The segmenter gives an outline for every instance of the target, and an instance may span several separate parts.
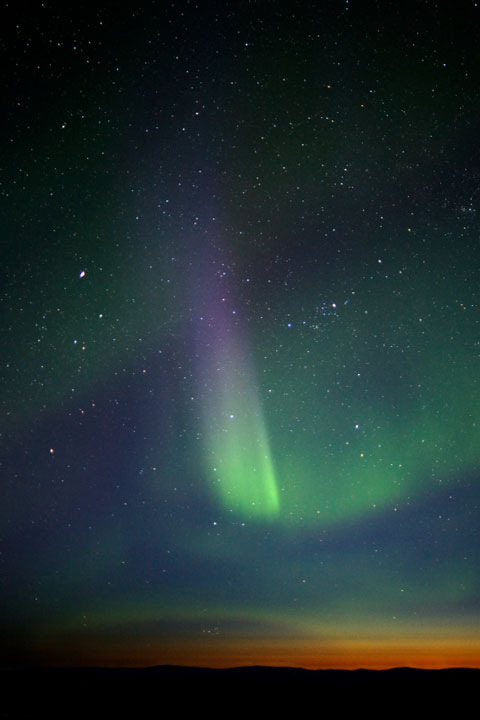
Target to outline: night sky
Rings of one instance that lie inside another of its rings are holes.
[[[334,1],[318,2],[148,2],[92,5],[33,1],[25,4],[2,3],[1,224],[1,338],[0,663],[62,665],[290,665],[317,668],[480,666],[479,482],[480,478],[480,3]]]

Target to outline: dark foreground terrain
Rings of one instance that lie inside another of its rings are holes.
[[[480,690],[480,669],[422,670],[403,668],[381,671],[358,670],[354,671],[328,670],[313,671],[291,668],[248,667],[223,670],[164,666],[142,669],[74,668],[63,669],[29,668],[0,670],[1,696],[0,718],[33,718],[41,715],[50,718],[79,716],[89,718],[169,717],[178,713],[206,712],[211,716],[236,716],[247,711],[252,718],[261,713],[275,714],[295,713],[296,717],[308,716],[331,717],[332,712],[367,712],[380,715],[423,709],[461,712],[477,697]]]

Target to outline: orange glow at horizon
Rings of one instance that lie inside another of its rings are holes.
[[[376,642],[372,639],[361,639],[325,644],[311,640],[289,640],[281,639],[264,642],[258,638],[236,640],[216,638],[194,643],[190,640],[169,638],[164,642],[140,640],[129,642],[124,640],[102,643],[92,639],[82,641],[78,638],[76,643],[67,647],[58,642],[46,643],[37,653],[43,657],[42,664],[86,666],[90,665],[114,667],[148,667],[160,665],[173,665],[221,668],[260,665],[268,666],[299,667],[309,669],[336,669],[353,670],[361,668],[379,670],[405,666],[426,669],[440,669],[450,667],[480,668],[480,641],[476,637],[471,639],[450,637],[416,641],[412,638],[391,638]]]

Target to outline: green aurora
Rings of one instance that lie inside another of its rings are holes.
[[[480,333],[478,91],[477,3],[464,3],[457,9],[417,2],[412,16],[395,3],[355,3],[315,3],[299,12],[271,3],[154,4],[87,11],[43,3],[4,23],[7,43],[2,183],[3,198],[2,382],[1,635],[3,664],[301,664],[316,667],[480,665],[479,601]]]

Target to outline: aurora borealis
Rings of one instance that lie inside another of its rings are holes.
[[[348,0],[310,4],[269,2],[169,3],[68,8],[59,3],[31,3],[28,13],[4,7],[4,102],[0,187],[2,193],[0,613],[2,665],[282,665],[318,668],[480,666],[479,596],[480,350],[480,192],[478,58],[479,3],[381,3]]]
[[[199,384],[201,405],[204,409],[203,438],[205,454],[205,473],[227,510],[239,515],[267,518],[279,512],[279,496],[266,429],[253,371],[250,366],[247,340],[242,335],[238,327],[237,312],[229,303],[230,293],[227,288],[224,293],[217,293],[206,302],[205,314],[200,315],[199,323],[207,328],[200,330],[197,355],[202,369],[199,373]],[[205,278],[204,284],[208,296],[211,292],[212,282]],[[222,270],[221,277],[225,277],[229,274]],[[213,277],[213,287],[217,280]]]

